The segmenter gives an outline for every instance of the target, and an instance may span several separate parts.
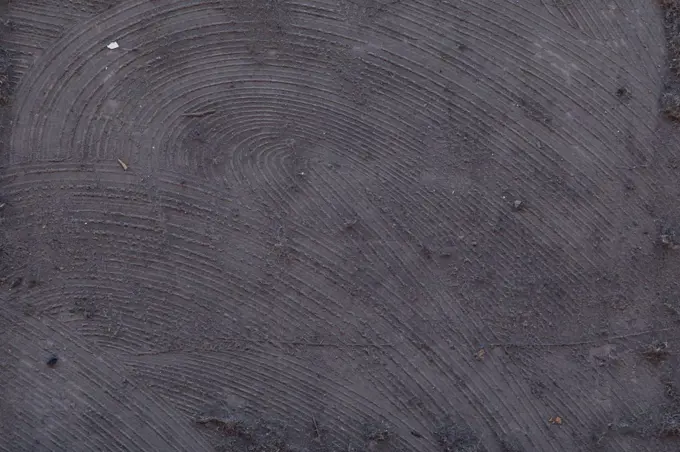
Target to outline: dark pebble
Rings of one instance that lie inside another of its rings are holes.
[[[58,361],[58,357],[55,355],[51,355],[46,362],[47,366],[51,367],[55,367]]]

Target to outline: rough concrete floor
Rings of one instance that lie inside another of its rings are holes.
[[[420,452],[677,451],[680,447],[680,283],[680,126],[673,122],[677,71],[674,3],[667,0],[6,0],[0,4],[0,217],[0,451],[181,451],[292,452],[405,451]]]

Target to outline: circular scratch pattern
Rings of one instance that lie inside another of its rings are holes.
[[[611,416],[610,409],[636,411],[628,399],[615,397],[593,404],[595,391],[584,383],[601,377],[614,393],[630,391],[628,380],[604,375],[567,354],[540,351],[519,358],[495,343],[576,343],[604,329],[614,336],[633,321],[634,308],[613,313],[605,302],[621,294],[612,287],[638,270],[628,264],[629,248],[653,257],[655,248],[640,237],[653,221],[648,210],[669,170],[643,171],[656,156],[656,97],[634,94],[660,89],[662,52],[639,52],[662,37],[659,23],[649,24],[653,7],[614,1],[621,21],[610,20],[611,2],[579,2],[437,1],[152,0],[123,2],[109,9],[81,1],[73,18],[54,15],[56,24],[76,23],[43,48],[22,73],[13,97],[12,130],[2,185],[8,204],[6,241],[17,243],[4,321],[27,316],[14,327],[9,355],[16,368],[11,391],[36,388],[25,412],[43,416],[57,408],[40,403],[55,382],[36,378],[22,366],[40,346],[63,347],[72,381],[100,382],[103,394],[80,400],[78,409],[89,416],[96,402],[122,413],[119,429],[94,438],[87,432],[104,425],[94,418],[81,429],[44,428],[41,438],[56,447],[120,450],[130,441],[142,450],[202,450],[216,438],[189,426],[197,414],[216,404],[268,419],[286,419],[294,434],[289,444],[321,444],[329,450],[370,447],[409,451],[448,450],[466,445],[440,432],[460,427],[471,433],[471,442],[493,451],[510,442],[531,450],[579,450]],[[130,403],[109,387],[115,378],[125,378],[137,391]],[[31,440],[30,418],[11,438],[21,449]],[[365,427],[377,423],[389,429],[389,445],[381,444]],[[163,436],[177,427],[189,431],[181,442],[163,443]],[[551,428],[545,420],[559,413],[573,430]],[[615,95],[623,83],[636,88],[624,102]],[[537,380],[554,381],[549,394],[536,389]],[[643,292],[636,288],[629,303],[642,302]],[[650,319],[638,317],[634,327],[642,331]],[[27,12],[14,12],[30,28]],[[131,418],[154,431],[140,432]],[[31,333],[44,339],[28,347]],[[59,332],[59,341],[50,343],[50,331]],[[610,447],[623,447],[615,436]]]

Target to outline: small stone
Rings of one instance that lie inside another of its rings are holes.
[[[53,354],[48,358],[48,359],[46,362],[47,366],[53,368],[57,365],[58,361],[58,359],[57,355]]]
[[[513,208],[518,211],[522,209],[523,209],[524,205],[523,201],[519,200],[515,200],[513,203]]]

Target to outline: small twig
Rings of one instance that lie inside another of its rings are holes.
[[[313,426],[314,426],[314,430],[316,437],[316,439],[320,440],[321,438],[321,433],[317,422],[314,416],[312,416]]]
[[[216,113],[216,110],[203,110],[205,111],[200,111],[183,113],[182,116],[189,117],[202,117],[210,115]]]
[[[534,344],[530,343],[492,343],[491,346],[496,347],[515,347],[522,348],[541,347],[545,348],[552,347],[574,347],[594,344],[600,342],[613,341],[646,335],[669,331],[678,329],[676,327],[671,327],[655,330],[650,330],[622,335],[614,336],[598,339],[571,342],[551,343],[538,343]]]
[[[198,416],[196,419],[196,423],[203,424],[207,424],[213,422],[220,423],[224,423],[224,419],[217,416],[201,415],[203,416]]]
[[[239,419],[228,417],[209,415],[199,415],[195,420],[196,423],[204,425],[210,424],[214,424],[228,436],[248,436],[248,429],[244,426],[242,421]]]

